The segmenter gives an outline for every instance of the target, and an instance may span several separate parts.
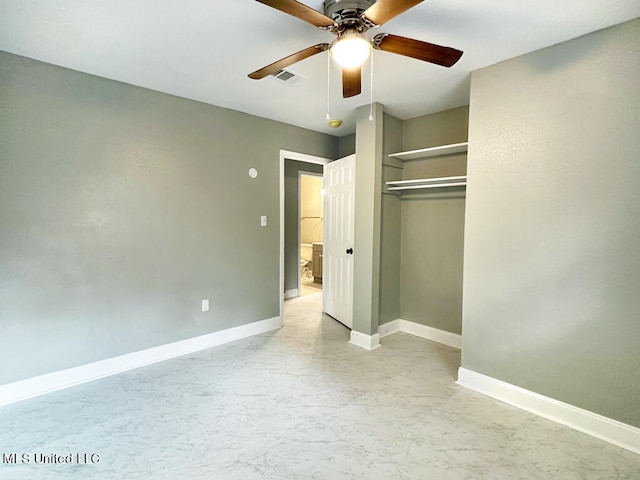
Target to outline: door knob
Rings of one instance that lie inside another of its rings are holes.
[[[353,254],[353,248],[348,248],[346,251],[347,254]]]

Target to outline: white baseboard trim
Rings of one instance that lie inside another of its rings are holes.
[[[401,319],[397,319],[379,326],[379,333],[381,338],[398,332],[402,332],[423,338],[455,348],[462,349],[462,336],[460,335],[417,323]]]
[[[561,424],[636,453],[640,455],[640,429],[609,418],[539,394],[470,370],[460,367],[457,384]]]
[[[368,335],[351,329],[350,339],[349,343],[368,350],[372,350],[378,348],[380,345],[379,339],[380,339],[379,333],[372,335]]]
[[[137,368],[198,351],[276,329],[282,327],[282,317],[274,317],[269,319],[259,321],[192,338],[163,345],[79,366],[34,377],[0,386],[0,406],[6,405],[91,381],[131,370]]]
[[[292,298],[296,298],[300,296],[299,289],[292,289],[290,290],[285,290],[284,295],[284,299],[287,300]]]
[[[392,334],[402,331],[401,326],[401,319],[397,319],[383,324],[378,326],[378,332],[381,339]]]

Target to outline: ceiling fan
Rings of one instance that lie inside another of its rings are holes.
[[[413,39],[385,33],[380,33],[369,39],[365,34],[369,29],[376,28],[423,1],[422,0],[324,0],[322,13],[295,0],[256,0],[259,2],[296,17],[315,26],[335,34],[337,38],[331,43],[321,43],[304,49],[253,72],[248,75],[251,79],[261,79],[280,71],[288,66],[322,52],[329,50],[332,57],[342,68],[343,97],[348,98],[361,93],[361,66],[369,57],[372,48],[413,58],[447,67],[454,65],[462,57],[463,52],[449,47],[445,47]]]

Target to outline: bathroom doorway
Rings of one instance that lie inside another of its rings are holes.
[[[280,300],[280,315],[283,315],[285,300],[300,297],[302,293],[301,276],[302,271],[300,246],[302,242],[300,231],[301,214],[300,209],[300,173],[322,176],[324,171],[324,166],[333,160],[306,154],[280,150],[280,247],[280,283],[281,287]],[[322,292],[320,282],[308,282],[310,287],[315,288],[317,293]],[[319,216],[317,215],[308,215],[305,211],[305,216]]]
[[[300,296],[322,293],[323,253],[323,177],[321,173],[300,171],[299,175],[298,210],[299,214],[298,223],[298,245],[300,269],[298,281]]]

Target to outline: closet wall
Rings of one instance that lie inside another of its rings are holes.
[[[381,235],[380,288],[379,325],[401,318],[401,287],[400,283],[401,273],[401,201],[399,195],[383,193],[381,204]],[[384,182],[388,181],[401,180],[403,164],[387,155],[402,150],[403,121],[386,113],[383,120],[382,192],[385,192]]]
[[[462,304],[462,282],[465,192],[464,186],[405,191],[401,195],[384,188],[383,199],[381,310],[380,323],[391,322],[398,295],[399,315],[395,317],[458,334],[461,334]],[[463,142],[467,142],[468,118],[468,106],[403,121],[401,125],[401,142],[398,142],[397,124],[385,116],[385,152],[405,151]],[[466,152],[441,156],[402,161],[385,156],[382,181],[388,181],[466,175]],[[394,251],[399,267],[395,272],[389,265],[394,256]],[[392,284],[393,276],[397,276],[396,289]]]

